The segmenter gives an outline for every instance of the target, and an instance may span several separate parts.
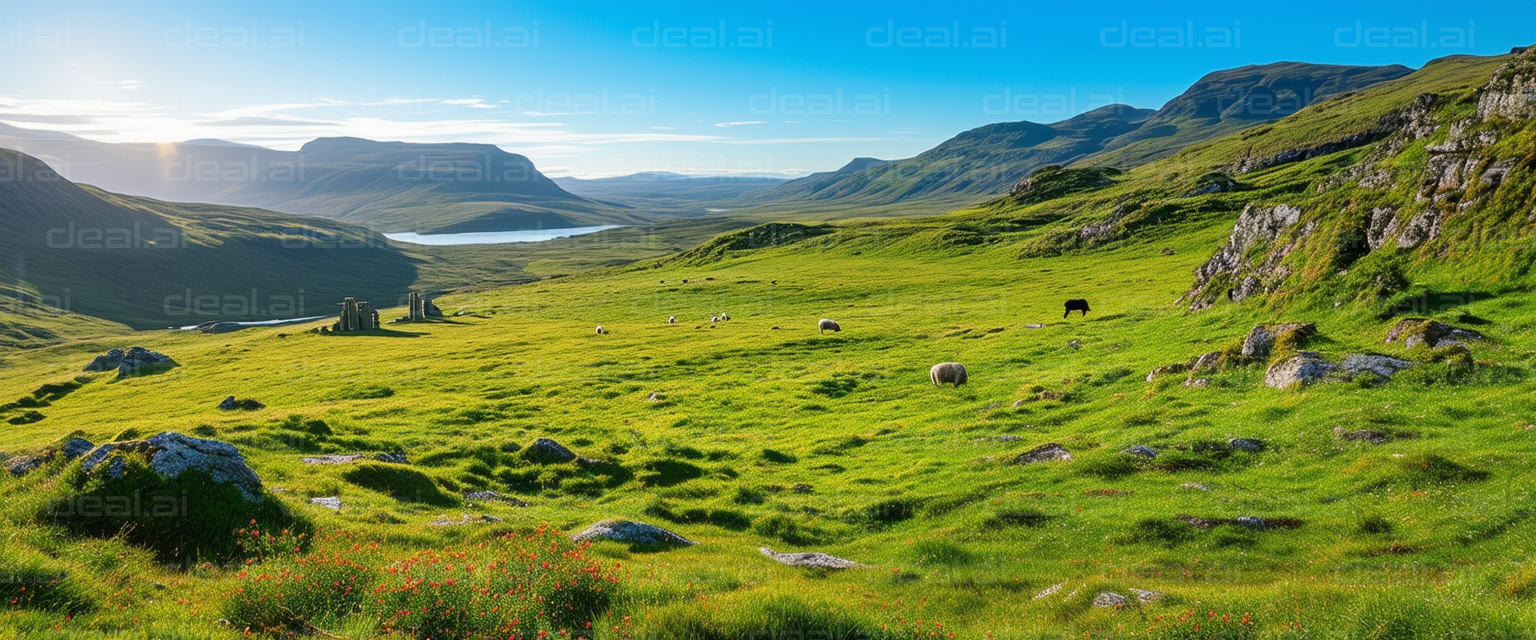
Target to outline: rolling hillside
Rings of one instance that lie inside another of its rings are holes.
[[[0,182],[0,250],[8,258],[0,267],[0,278],[31,302],[145,328],[188,325],[214,319],[241,320],[299,317],[328,314],[344,295],[390,303],[407,292],[417,276],[412,260],[379,236],[345,224],[269,212],[216,205],[180,204],[112,194],[66,181],[41,160],[16,152],[0,152],[0,173],[11,178]]]

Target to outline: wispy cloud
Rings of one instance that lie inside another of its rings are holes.
[[[716,127],[723,128],[727,128],[743,126],[758,125],[766,124],[766,121],[735,121],[731,122],[721,122],[713,124]]]

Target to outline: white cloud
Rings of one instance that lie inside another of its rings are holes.
[[[741,126],[760,125],[767,123],[764,121],[735,121],[733,122],[721,122],[713,124],[715,127],[728,128]]]

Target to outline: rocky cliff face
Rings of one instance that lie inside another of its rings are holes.
[[[1305,288],[1327,278],[1343,277],[1356,262],[1401,254],[1418,261],[1478,250],[1474,243],[1495,233],[1525,237],[1536,223],[1531,186],[1536,180],[1536,155],[1530,151],[1530,140],[1536,133],[1536,50],[1527,50],[1498,69],[1486,83],[1470,95],[1421,94],[1407,105],[1382,117],[1374,126],[1324,144],[1289,150],[1262,158],[1244,157],[1224,169],[1239,174],[1371,145],[1358,162],[1339,168],[1289,204],[1250,204],[1241,215],[1226,245],[1196,271],[1194,285],[1184,298],[1192,310],[1204,309],[1225,297],[1233,301],[1288,288]],[[1308,263],[1292,257],[1305,247]]]

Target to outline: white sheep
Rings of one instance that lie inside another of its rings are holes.
[[[963,364],[952,362],[935,364],[930,371],[930,377],[935,386],[941,386],[946,383],[951,383],[955,388],[969,381],[967,371]]]
[[[603,326],[599,325],[596,328],[596,335],[602,335],[607,333]]]
[[[824,333],[828,330],[839,332],[841,331],[840,325],[835,321],[828,319],[820,319],[818,322],[818,326],[819,332]]]
[[[677,320],[675,315],[673,316],[669,316],[668,321],[667,319],[668,324],[676,324]]]

